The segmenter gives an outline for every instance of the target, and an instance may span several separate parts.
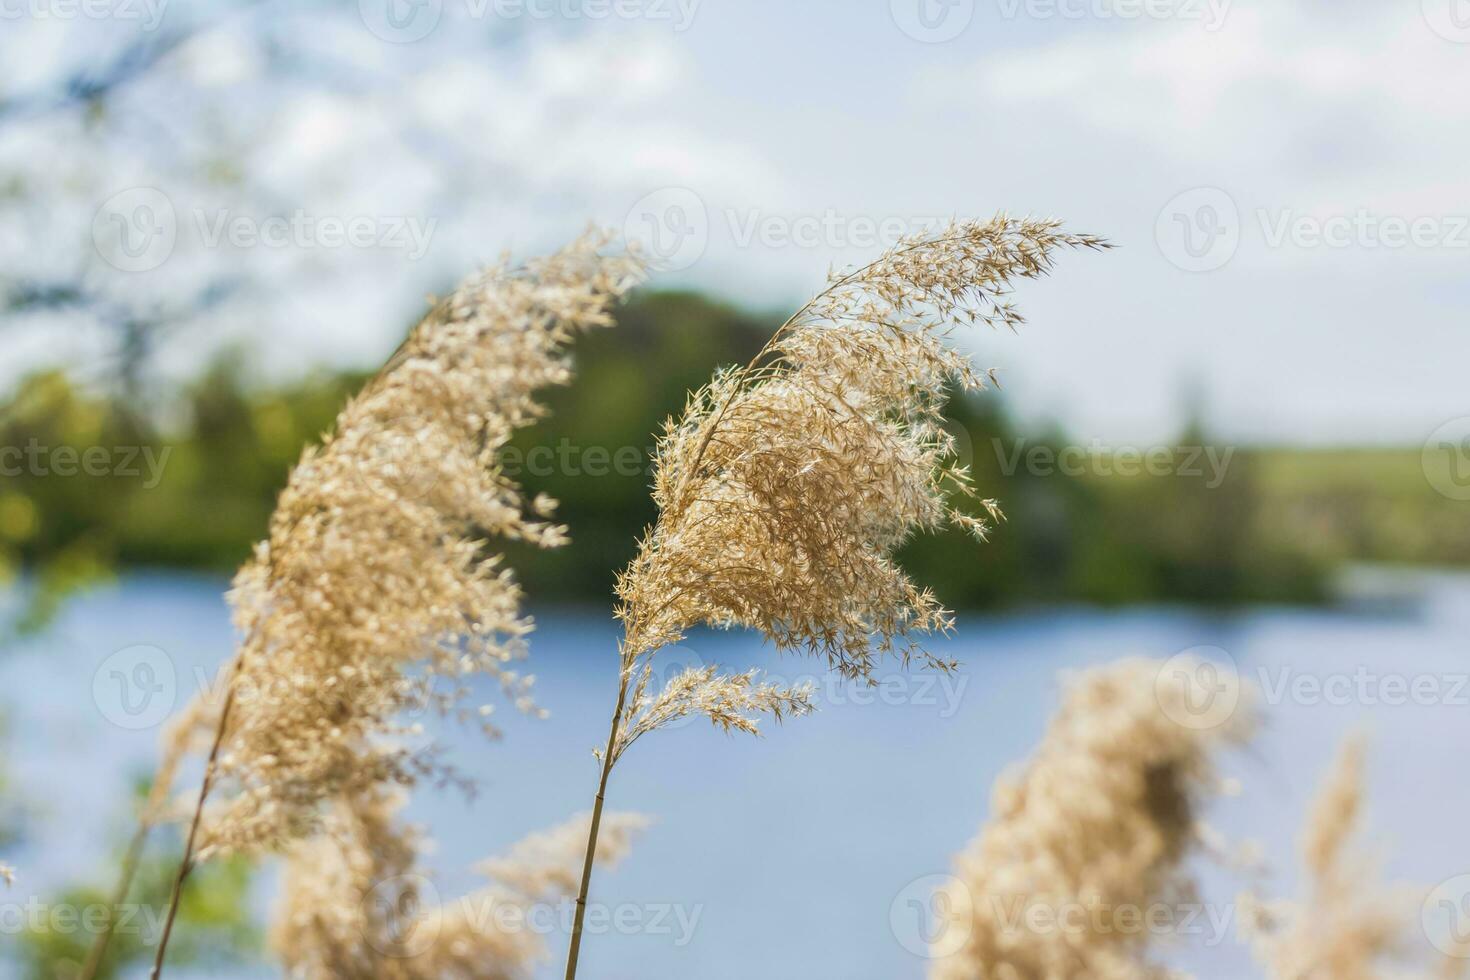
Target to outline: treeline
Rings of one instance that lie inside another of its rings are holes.
[[[1195,427],[1184,426],[1176,446],[1106,451],[1058,433],[1023,433],[1004,415],[1002,397],[989,394],[953,402],[950,425],[985,494],[999,499],[1007,517],[983,547],[955,532],[925,537],[908,544],[903,563],[953,606],[971,608],[1030,602],[1196,602],[1311,601],[1323,597],[1332,568],[1347,560],[1459,563],[1470,554],[1462,506],[1434,493],[1420,471],[1418,451],[1314,452],[1241,448],[1215,444]],[[32,571],[42,600],[109,569],[149,566],[225,571],[238,565],[264,530],[276,496],[304,443],[319,438],[363,374],[318,374],[286,385],[253,384],[241,356],[219,360],[193,384],[150,411],[82,389],[60,372],[31,376],[0,404],[0,568]],[[519,435],[504,460],[528,488],[556,496],[575,540],[560,551],[511,554],[511,562],[536,599],[605,599],[640,530],[655,517],[648,495],[648,454],[660,425],[717,366],[745,362],[775,326],[776,318],[738,310],[689,293],[643,293],[622,310],[619,328],[579,340],[576,384],[549,394],[553,416]]]

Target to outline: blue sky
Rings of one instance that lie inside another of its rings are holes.
[[[45,211],[0,231],[8,264],[68,251],[121,190],[160,187],[177,215],[180,242],[160,267],[114,277],[131,296],[169,295],[217,264],[257,284],[171,345],[172,369],[184,372],[218,344],[246,338],[276,371],[322,361],[369,364],[390,349],[424,294],[505,248],[546,249],[593,219],[639,237],[660,228],[670,252],[658,283],[699,286],[758,307],[791,305],[818,287],[829,264],[864,260],[901,232],[953,214],[1040,213],[1115,240],[1117,252],[1063,257],[1054,279],[1024,286],[1017,297],[1033,322],[1018,335],[975,335],[979,362],[999,368],[1010,406],[1028,417],[1060,420],[1081,439],[1133,444],[1166,438],[1178,428],[1184,389],[1199,387],[1214,427],[1229,439],[1419,443],[1446,420],[1463,415],[1470,263],[1470,10],[1459,0],[1375,4],[1264,0],[607,0],[607,17],[555,0],[364,0],[359,4],[264,8],[224,16],[180,48],[132,96],[142,113],[162,106],[173,143],[119,140],[98,153],[65,124],[32,119],[0,129],[0,164],[27,174]],[[53,0],[15,0],[0,47],[4,92],[17,92],[140,30],[120,14],[103,24],[37,17]],[[16,329],[9,374],[56,356],[84,356],[99,335],[70,321]],[[224,211],[252,220],[304,211],[308,227],[281,247],[198,241]],[[380,221],[373,248],[322,248],[311,221],[368,214]],[[227,150],[249,178],[225,190],[186,171]],[[199,14],[155,1],[163,28]],[[261,53],[282,40],[299,57],[284,67]],[[417,219],[422,242],[390,234],[397,219]],[[395,23],[425,35],[383,38]]]

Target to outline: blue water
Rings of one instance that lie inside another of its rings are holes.
[[[1313,787],[1342,736],[1361,729],[1371,736],[1370,844],[1390,877],[1430,885],[1470,869],[1470,791],[1462,761],[1470,736],[1470,690],[1464,690],[1470,587],[1464,580],[1429,577],[1422,607],[1394,615],[1267,608],[1230,616],[1164,609],[1048,609],[1008,615],[963,615],[957,636],[936,649],[964,661],[962,674],[946,686],[896,674],[871,698],[844,686],[822,688],[820,713],[770,730],[763,740],[722,736],[699,722],[640,741],[614,773],[608,804],[656,818],[623,867],[594,881],[594,901],[630,906],[652,924],[655,907],[676,906],[655,928],[588,937],[582,974],[590,978],[739,980],[888,979],[923,976],[926,962],[905,948],[903,896],[911,881],[943,871],[986,816],[990,783],[1009,764],[1026,756],[1055,705],[1060,672],[1134,654],[1165,657],[1202,644],[1226,651],[1245,676],[1267,680],[1266,726],[1251,747],[1226,760],[1244,790],[1208,814],[1212,825],[1231,839],[1259,839],[1284,891],[1295,883],[1293,840]],[[149,679],[160,697],[180,703],[227,656],[233,641],[218,580],[172,576],[134,576],[78,599],[49,633],[0,658],[0,700],[9,716],[6,764],[35,813],[23,844],[3,856],[24,876],[1,900],[46,894],[77,878],[93,878],[125,823],[124,802],[132,776],[152,766],[159,728],[132,726],[158,712],[121,717],[106,693],[118,651],[141,645],[163,651],[174,677]],[[496,711],[506,735],[497,742],[452,725],[440,733],[453,761],[482,785],[474,802],[452,792],[420,791],[410,814],[432,829],[440,894],[453,896],[477,883],[467,866],[522,836],[588,807],[597,774],[591,751],[604,741],[615,673],[615,626],[602,609],[540,609],[530,664],[548,720],[518,717],[508,704]],[[708,633],[693,637],[677,657],[766,666],[787,680],[814,673],[812,662],[776,658],[748,635]],[[1249,975],[1243,942],[1233,929],[1204,952],[1180,950],[1179,961],[1218,977]],[[1365,676],[1369,696],[1319,697],[1280,683]],[[1225,904],[1244,883],[1230,872],[1205,867],[1206,898]],[[1397,703],[1394,676],[1438,692],[1416,704]],[[273,879],[261,880],[259,905],[268,906]],[[14,938],[0,934],[0,963]]]

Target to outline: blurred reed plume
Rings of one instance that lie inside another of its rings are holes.
[[[1300,903],[1280,902],[1257,906],[1258,953],[1271,976],[1280,978],[1331,977],[1335,980],[1372,980],[1380,975],[1381,960],[1401,951],[1405,921],[1390,897],[1374,886],[1370,867],[1350,850],[1364,803],[1363,779],[1364,743],[1357,739],[1344,746],[1331,772],[1320,788],[1305,829],[1302,845],[1309,891]]]
[[[759,715],[799,715],[811,710],[810,691],[759,683],[756,673],[722,674],[710,667],[690,669],[652,691],[653,656],[699,624],[756,629],[779,650],[814,653],[846,677],[867,680],[882,657],[952,669],[922,649],[920,638],[950,630],[953,619],[930,592],[913,583],[891,557],[908,536],[955,522],[983,538],[986,522],[951,503],[952,496],[974,496],[968,472],[955,461],[953,438],[941,427],[950,386],[976,390],[983,386],[968,357],[945,343],[956,324],[1018,325],[1023,319],[1005,298],[1012,280],[1043,276],[1060,247],[1105,248],[1100,238],[1062,233],[1056,221],[1001,217],[957,223],[903,240],[864,268],[832,274],[825,289],[791,316],[746,367],[720,371],[667,425],[656,450],[653,496],[660,515],[618,581],[618,616],[623,624],[619,684],[595,802],[579,902],[585,904],[601,808],[611,768],[637,738],[687,714],[702,713],[723,729],[756,732]],[[574,924],[565,977],[575,977],[581,934],[581,916]],[[990,517],[997,513],[994,502],[980,501]]]
[[[441,900],[418,862],[425,843],[416,830],[393,819],[403,796],[379,792],[340,801],[327,817],[324,832],[292,848],[288,860],[282,898],[275,913],[269,939],[288,976],[305,980],[522,980],[549,954],[540,935],[525,926],[534,905],[567,901],[575,890],[590,814],[583,814],[515,845],[502,857],[478,865],[492,883],[468,895]],[[609,813],[597,857],[600,864],[615,866],[629,850],[633,835],[647,824],[637,815]]]
[[[1080,673],[1073,680],[1035,755],[1017,775],[996,782],[990,821],[957,860],[947,900],[953,912],[934,942],[933,980],[968,980],[1043,977],[1065,980],[1132,980],[1170,977],[1172,972],[1151,960],[1147,931],[1088,921],[1078,928],[1029,929],[1028,907],[1056,910],[1080,907],[1121,913],[1193,901],[1193,884],[1183,864],[1202,839],[1198,819],[1201,804],[1224,786],[1215,774],[1213,755],[1222,747],[1247,737],[1251,728],[1250,712],[1237,712],[1227,723],[1214,727],[1188,727],[1174,719],[1188,717],[1184,704],[1168,705],[1162,699],[1187,697],[1184,688],[1156,685],[1160,663],[1131,659]]]
[[[416,744],[417,728],[397,719],[428,710],[466,714],[467,677],[495,676],[520,707],[530,709],[529,679],[515,671],[533,623],[520,612],[520,590],[492,547],[496,538],[552,547],[565,542],[565,529],[550,520],[555,503],[542,495],[530,500],[498,465],[498,453],[515,431],[540,417],[537,389],[569,381],[568,345],[579,332],[612,325],[611,306],[642,277],[640,264],[630,257],[602,255],[608,237],[590,232],[561,252],[514,267],[505,261],[472,278],[431,309],[376,378],[345,407],[321,448],[307,448],[278,501],[267,538],[237,576],[230,598],[243,638],[220,693],[193,707],[166,754],[165,770],[173,769],[186,746],[208,752],[178,880],[181,885],[193,862],[219,853],[281,847],[320,831],[325,804],[332,800],[372,798],[384,786],[455,778],[453,771]],[[172,909],[157,953],[160,970],[173,918]]]
[[[1162,663],[1129,658],[1076,675],[1034,756],[1017,775],[996,781],[991,818],[976,839],[956,858],[955,871],[934,908],[944,911],[931,948],[933,980],[1094,980],[1187,979],[1157,960],[1159,932],[1197,914],[1202,902],[1186,862],[1193,852],[1219,851],[1200,821],[1201,807],[1229,785],[1216,774],[1215,757],[1224,749],[1244,742],[1257,727],[1251,688],[1237,687],[1242,702],[1229,717],[1201,724],[1185,687],[1159,683]],[[1462,975],[1470,945],[1435,958],[1433,969],[1411,969],[1422,962],[1408,928],[1418,898],[1411,889],[1378,887],[1370,865],[1353,847],[1361,823],[1364,745],[1357,740],[1347,743],[1314,803],[1302,840],[1309,892],[1299,901],[1263,901],[1250,892],[1240,897],[1241,922],[1267,975],[1275,980],[1378,980],[1389,977],[1452,980]]]
[[[1364,774],[1366,742],[1360,737],[1345,743],[1314,801],[1301,842],[1308,892],[1296,901],[1263,902],[1248,898],[1258,960],[1273,980],[1377,980],[1388,977],[1452,980],[1463,975],[1470,947],[1462,943],[1449,954],[1432,956],[1430,965],[1419,954],[1422,938],[1413,928],[1421,897],[1413,887],[1379,885],[1374,860],[1359,847],[1365,803]]]

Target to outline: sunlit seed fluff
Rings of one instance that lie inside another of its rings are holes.
[[[1199,839],[1197,820],[1201,800],[1219,790],[1212,757],[1220,747],[1249,733],[1251,713],[1244,709],[1219,727],[1188,727],[1175,719],[1189,719],[1184,690],[1156,684],[1161,664],[1139,658],[1083,672],[1070,682],[1063,704],[1031,760],[1014,776],[996,783],[990,821],[956,861],[954,877],[943,907],[954,911],[935,939],[932,980],[1136,980],[1171,976],[1150,954],[1150,929],[1127,928],[1123,915],[1142,914],[1158,904],[1180,909],[1192,900],[1193,885],[1183,863]],[[1048,921],[1032,910],[1070,924],[1059,928],[1032,928],[1027,923]],[[1081,907],[1101,912],[1068,919],[1069,910]]]
[[[402,797],[378,792],[342,800],[328,813],[323,833],[289,851],[283,887],[270,930],[270,945],[289,977],[310,980],[511,980],[529,977],[548,952],[531,908],[539,904],[564,902],[575,890],[590,817],[586,813],[513,845],[504,856],[479,865],[491,884],[463,896],[441,896],[420,861],[426,843],[416,831],[394,819]],[[614,866],[629,852],[634,834],[646,825],[646,819],[633,814],[605,813],[597,861]]]
[[[519,540],[550,548],[565,541],[565,529],[545,519],[553,504],[542,496],[530,501],[500,467],[498,454],[515,431],[542,416],[537,390],[570,380],[568,345],[582,331],[612,324],[611,306],[640,276],[636,261],[599,254],[607,239],[591,233],[555,255],[515,267],[504,262],[469,280],[427,314],[377,378],[346,406],[323,445],[306,450],[281,495],[266,538],[237,577],[231,600],[243,639],[234,683],[235,699],[204,824],[202,856],[221,850],[277,845],[315,830],[323,801],[383,784],[451,776],[394,718],[427,709],[476,715],[460,706],[472,673],[498,677],[512,699],[530,708],[525,685],[508,665],[523,657],[531,621],[520,612],[520,590],[494,550],[494,540]],[[222,694],[210,691],[211,701],[177,737],[193,744],[216,725]]]
[[[1023,320],[1004,298],[1012,281],[1046,274],[1058,248],[1105,246],[1097,238],[1062,233],[1055,221],[1000,218],[960,223],[902,241],[869,266],[832,276],[828,287],[799,311],[745,369],[724,371],[691,398],[681,418],[668,422],[657,449],[654,495],[660,515],[618,583],[626,662],[676,642],[698,623],[760,630],[778,649],[814,652],[847,677],[869,679],[879,658],[888,654],[946,669],[952,665],[924,653],[919,638],[948,630],[952,619],[929,591],[914,584],[892,558],[909,535],[955,523],[983,536],[986,524],[952,505],[952,496],[973,494],[968,472],[956,464],[954,440],[941,425],[949,386],[969,389],[983,386],[968,357],[946,343],[951,327],[972,323],[1013,326]]]
[[[727,733],[760,734],[759,719],[766,715],[779,723],[787,717],[797,717],[811,713],[814,686],[809,683],[788,688],[778,684],[759,681],[759,672],[754,670],[722,675],[714,665],[708,665],[682,670],[669,679],[660,692],[652,690],[653,671],[650,663],[646,662],[632,693],[614,748],[614,762],[640,737],[691,715],[703,715],[716,727]]]

